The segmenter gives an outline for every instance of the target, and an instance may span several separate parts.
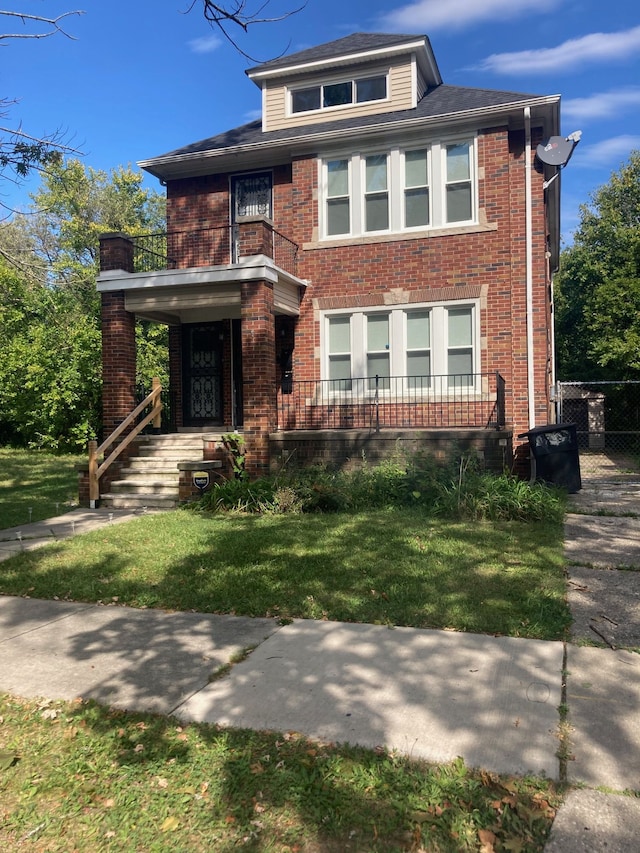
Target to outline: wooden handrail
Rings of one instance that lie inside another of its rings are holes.
[[[95,508],[100,496],[99,481],[102,475],[132,441],[152,421],[154,428],[159,429],[161,424],[161,414],[163,407],[161,399],[162,387],[158,378],[154,378],[151,392],[121,423],[99,447],[95,440],[88,442],[89,466],[89,498],[91,507]],[[138,422],[123,440],[100,465],[98,459],[108,447],[112,445],[126,429],[130,427],[149,404],[152,404],[152,409],[142,420]]]

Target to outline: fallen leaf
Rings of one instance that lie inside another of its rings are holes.
[[[0,770],[6,770],[13,766],[19,759],[19,756],[13,752],[0,752]]]
[[[41,712],[42,719],[46,719],[55,720],[58,716],[58,711],[55,709],[46,709]]]
[[[174,816],[170,816],[165,819],[161,826],[161,832],[171,832],[176,830],[180,825],[179,820]]]
[[[496,836],[491,830],[481,829],[478,832],[478,836],[481,843],[480,853],[495,853],[494,844],[497,840]]]

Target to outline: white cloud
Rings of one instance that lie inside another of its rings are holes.
[[[580,38],[569,40],[556,47],[491,55],[480,64],[479,69],[504,74],[526,74],[556,72],[562,70],[573,70],[579,66],[596,61],[607,62],[623,59],[636,54],[640,47],[640,25],[629,30],[612,33],[594,33]]]
[[[640,150],[640,135],[623,134],[586,147],[581,146],[576,150],[576,154],[572,160],[572,167],[616,169],[629,159],[632,150]]]
[[[380,24],[389,29],[411,33],[421,29],[429,34],[437,29],[460,29],[485,21],[499,21],[509,18],[514,18],[532,11],[538,12],[562,6],[561,0],[415,0],[417,1],[385,13],[380,19]]]
[[[626,112],[637,110],[640,106],[640,88],[631,87],[615,91],[597,93],[588,97],[569,99],[562,102],[562,114],[564,118],[582,122],[617,117]]]
[[[248,122],[252,122],[257,120],[262,117],[262,109],[256,109],[247,111],[244,115],[244,119]]]
[[[221,39],[214,35],[210,35],[210,36],[198,38],[190,41],[188,44],[192,52],[201,54],[214,52],[222,43]]]

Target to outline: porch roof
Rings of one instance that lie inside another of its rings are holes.
[[[101,272],[97,280],[97,289],[100,293],[124,291],[126,310],[143,319],[174,325],[191,322],[208,322],[224,319],[241,318],[241,286],[243,282],[260,280],[272,283],[274,292],[274,311],[276,315],[299,316],[301,289],[306,287],[307,282],[279,268],[267,256],[252,256],[237,263],[180,270],[161,270],[153,272],[129,273],[122,270],[112,270]]]

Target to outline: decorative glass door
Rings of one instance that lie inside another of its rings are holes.
[[[233,243],[232,252],[232,262],[237,264],[238,254],[236,226],[239,217],[252,216],[264,216],[272,220],[272,186],[273,182],[271,171],[235,176],[231,179],[231,192],[232,198],[231,203]]]
[[[233,217],[234,222],[241,216],[256,216],[261,215],[272,219],[272,172],[264,172],[232,177]]]
[[[183,360],[184,370],[183,383],[184,405],[184,422],[186,426],[203,426],[223,423],[222,390],[222,324],[187,325],[183,329]]]

